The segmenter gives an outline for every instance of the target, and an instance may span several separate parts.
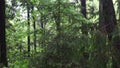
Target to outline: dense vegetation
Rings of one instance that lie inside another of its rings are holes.
[[[0,68],[6,67],[11,68],[120,68],[120,1],[118,0],[5,0],[0,0]]]

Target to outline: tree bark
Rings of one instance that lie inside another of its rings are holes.
[[[7,55],[6,51],[7,53],[6,48],[6,43],[5,39],[6,41],[5,36],[6,38],[5,33],[6,35],[5,30],[5,0],[0,0],[0,64],[1,64],[7,67],[8,65],[7,59]]]
[[[57,8],[58,12],[57,10],[55,15],[54,13],[54,16],[56,24],[56,29],[58,33],[58,36],[61,32],[60,23],[61,23],[60,12],[61,14],[60,9],[60,3],[62,2],[58,1],[58,7]]]
[[[80,0],[81,2],[81,12],[85,18],[87,18],[86,13],[86,0]],[[87,28],[87,24],[83,23],[82,24],[81,28],[82,26],[81,30],[83,35],[84,34],[87,35],[88,33]]]
[[[81,0],[81,5],[82,9],[81,7],[81,12],[86,19],[86,0]]]
[[[118,36],[114,35],[115,36],[117,36],[113,38],[113,33],[115,30],[116,29],[118,28],[116,28],[117,22],[115,14],[115,10],[114,9],[112,0],[100,0],[100,5],[99,3],[100,6],[99,7],[100,11],[99,14],[100,12],[99,17],[100,15],[99,22],[99,27],[101,32],[108,36],[109,42],[113,43],[112,44],[113,49],[110,51],[114,54],[112,55],[113,61],[113,66],[111,67],[116,68],[120,68],[119,63],[120,65],[120,54],[119,56],[120,52],[120,42],[119,44],[120,40],[120,36]]]
[[[112,0],[100,0],[100,5],[99,6],[100,10],[99,14],[100,12],[99,17],[100,15],[99,20],[99,25],[100,31],[102,31],[104,33],[108,34],[108,37],[110,41],[112,38],[112,33],[114,30],[116,26],[117,22],[116,23],[115,10],[114,9]]]
[[[33,21],[34,34],[34,49],[36,53],[36,25],[35,18],[32,14]],[[33,14],[34,8],[34,6],[32,6],[32,12]]]
[[[28,38],[27,36],[28,43],[27,41],[28,45],[28,57],[30,57],[30,7],[28,3],[27,4],[27,15],[28,27]]]

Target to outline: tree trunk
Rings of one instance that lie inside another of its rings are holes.
[[[57,3],[57,9],[56,7],[57,11],[53,12],[54,17],[56,25],[56,30],[58,34],[58,37],[60,35],[61,31],[60,25],[61,21],[60,14],[60,6],[61,2],[58,0]]]
[[[81,5],[82,9],[81,7],[81,12],[86,19],[86,0],[81,0]]]
[[[100,12],[99,17],[100,15],[99,19],[100,17],[99,23],[100,31],[101,31],[106,34],[108,34],[108,37],[110,41],[112,38],[112,34],[111,34],[114,30],[117,23],[116,20],[115,13],[112,0],[100,0],[100,4],[99,9],[100,7]]]
[[[34,32],[34,49],[36,53],[36,25],[35,18],[36,17],[32,16],[33,20],[33,24]],[[34,11],[34,7],[32,5],[32,13]]]
[[[89,64],[87,62],[88,58],[86,58],[88,54],[89,57],[89,55],[86,51],[85,53],[85,49],[84,49],[82,61],[80,62],[82,62],[81,65],[82,68],[87,68],[87,64]],[[86,12],[86,0],[80,0],[81,4],[81,12],[85,19],[86,17],[87,19]],[[86,23],[85,25],[85,22],[82,22],[82,24],[81,28],[82,34],[86,35],[87,37],[88,33],[87,28],[88,28]],[[86,54],[86,55],[85,56],[85,54]]]
[[[114,9],[112,0],[100,0],[100,4],[99,9],[100,7],[100,12],[99,17],[100,15],[99,24],[100,30],[103,34],[104,32],[106,36],[107,35],[109,40],[112,44],[113,49],[114,48],[111,52],[113,53],[112,59],[113,57],[113,68],[120,68],[119,63],[120,65],[120,54],[119,56],[120,52],[120,42],[119,44],[120,40],[120,36],[114,37],[113,39],[113,34],[111,34],[115,31],[117,23],[115,15],[115,10]]]
[[[28,57],[30,57],[30,7],[28,3],[27,4],[27,15],[28,27],[28,38],[27,36],[28,44]]]
[[[7,54],[6,51],[7,53],[6,48],[5,33],[5,0],[0,0],[0,64],[1,64],[7,67],[8,65],[7,58]]]
[[[86,13],[86,0],[80,0],[81,2],[81,12],[85,18],[87,18]],[[83,23],[82,24],[81,28],[82,26],[81,30],[83,35],[84,34],[87,35],[88,33],[87,28],[87,24]]]
[[[46,21],[45,22],[46,18],[46,15],[45,17],[43,13],[41,13],[40,26],[41,24],[42,32],[42,40],[41,38],[42,46],[41,44],[42,48],[47,47],[45,46],[45,42],[46,38],[45,40],[46,33],[45,28],[46,23],[45,25]]]

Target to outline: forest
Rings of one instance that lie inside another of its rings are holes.
[[[0,68],[120,68],[120,0],[0,0]]]

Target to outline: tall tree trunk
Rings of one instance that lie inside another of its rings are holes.
[[[112,0],[100,0],[100,7],[99,5],[100,11],[100,15],[99,13],[100,18],[99,22],[101,23],[99,23],[100,31],[102,31],[104,33],[108,34],[108,37],[110,41],[112,38],[112,34],[111,34],[114,30],[116,26],[117,22],[116,21],[115,13]]]
[[[81,0],[81,12],[86,19],[86,0]]]
[[[53,13],[54,15],[54,17],[56,25],[56,30],[58,34],[58,37],[60,35],[61,31],[60,25],[61,21],[60,14],[60,4],[61,4],[60,0],[58,0],[57,3],[57,9],[56,7],[57,11]]]
[[[34,34],[34,49],[36,53],[36,25],[35,18],[32,14],[33,21]],[[32,12],[33,14],[34,8],[34,6],[32,6]]]
[[[100,7],[100,12],[99,17],[100,15],[99,24],[100,30],[103,34],[104,32],[106,36],[107,35],[109,40],[112,44],[112,46],[114,49],[113,48],[111,52],[113,53],[112,59],[113,57],[113,68],[120,68],[119,63],[120,65],[120,54],[119,56],[120,52],[120,42],[119,44],[120,40],[120,36],[115,37],[114,39],[113,36],[113,32],[115,31],[117,23],[115,15],[115,10],[114,9],[112,0],[100,0],[100,4],[99,9]]]
[[[27,4],[27,15],[28,27],[28,38],[27,36],[28,44],[28,57],[30,57],[30,7],[28,2]]]
[[[82,63],[81,63],[82,68],[87,68],[87,60],[88,60],[88,58],[85,58],[90,55],[87,52],[86,53],[84,48],[83,57],[81,61]],[[87,16],[86,16],[86,0],[80,0],[81,3],[81,12],[84,17],[84,18],[87,18]],[[88,31],[87,31],[87,24],[85,24],[85,22],[82,22],[81,31],[82,31],[82,34],[86,35],[87,36],[88,35]],[[84,47],[85,48],[85,47]],[[86,54],[86,55],[85,55]]]
[[[86,0],[80,0],[81,2],[81,12],[85,18],[87,18],[86,13]],[[87,24],[83,23],[82,22],[82,26],[81,30],[83,34],[87,35],[88,33],[87,28]]]
[[[40,22],[43,33],[42,31],[42,40],[41,38],[42,44],[42,48],[46,47],[45,46],[45,38],[46,34],[45,27],[46,23],[45,25],[46,21],[45,22],[46,18],[44,15],[44,14],[41,13],[41,17]]]
[[[5,0],[0,0],[0,64],[2,64],[7,67],[8,65],[7,58],[7,54],[6,51],[7,53],[6,48],[5,33]]]
[[[34,25],[33,23],[34,31],[34,49],[36,53],[36,23],[34,18]]]

